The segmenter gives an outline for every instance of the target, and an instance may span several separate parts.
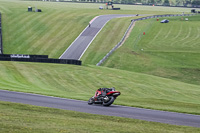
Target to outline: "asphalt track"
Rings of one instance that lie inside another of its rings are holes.
[[[130,15],[124,14],[118,15],[120,14],[117,14],[113,15],[102,15],[95,18],[95,19],[90,22],[91,23],[90,28],[88,25],[83,31],[66,50],[59,58],[60,59],[71,59],[80,60],[80,59],[91,43],[101,30],[108,21],[114,18],[127,17],[134,17],[137,15]],[[145,16],[145,14],[141,15],[139,16]],[[131,22],[131,19],[130,20]]]
[[[186,126],[199,127],[200,129],[200,115],[196,115],[186,114],[171,112],[162,111],[146,109],[130,107],[123,106],[111,105],[110,107],[106,107],[99,105],[88,105],[86,101],[73,100],[69,99],[54,97],[45,96],[41,95],[25,93],[21,92],[17,92],[2,90],[0,90],[0,101],[6,101],[18,103],[28,104],[32,105],[48,107],[75,111],[88,113],[112,116],[117,116],[121,117],[137,119],[156,122],[165,123],[175,125],[182,125]]]

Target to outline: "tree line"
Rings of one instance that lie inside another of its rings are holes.
[[[200,0],[113,0],[114,3],[130,4],[137,4],[152,5],[157,5],[172,6],[183,6],[187,7],[190,6],[188,7],[192,6],[190,7],[199,6],[200,4]]]
[[[193,7],[200,7],[200,0],[36,0],[39,1],[65,1],[82,2],[96,2],[105,3],[109,1],[111,1],[115,4],[130,4],[147,5],[164,6],[176,6]]]

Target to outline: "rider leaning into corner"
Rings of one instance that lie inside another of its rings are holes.
[[[95,104],[103,104],[105,106],[110,106],[114,101],[120,94],[120,93],[119,91],[115,91],[115,88],[113,87],[111,88],[101,88],[97,89],[97,92],[96,90],[95,95],[88,100],[88,104],[90,105],[94,103]]]
[[[111,88],[99,88],[97,92],[96,91],[96,96],[99,97],[99,95],[106,96],[107,93],[113,90],[114,92],[115,88],[113,87]]]

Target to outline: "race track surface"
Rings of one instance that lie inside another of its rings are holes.
[[[69,99],[54,97],[45,96],[34,94],[25,93],[19,92],[8,91],[4,90],[0,90],[0,101],[6,101],[20,103],[29,104],[33,105],[40,106],[55,108],[75,111],[88,113],[112,116],[116,116],[130,118],[143,120],[157,122],[170,124],[177,125],[182,125],[196,127],[200,127],[200,115],[195,115],[178,113],[162,111],[146,109],[130,107],[123,106],[111,105],[110,107],[106,107],[99,105],[88,105],[86,101],[73,100]]]
[[[102,15],[97,17],[93,20],[92,21],[90,27],[88,25],[83,31],[75,40],[68,48],[60,57],[59,59],[71,59],[80,60],[80,59],[91,43],[104,26],[108,21],[114,18],[127,17],[135,17],[135,15],[127,15],[123,14],[119,15],[118,14],[114,15]],[[139,15],[142,16],[146,16],[144,15]],[[131,22],[131,19],[130,20]]]

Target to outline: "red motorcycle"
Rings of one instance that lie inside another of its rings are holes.
[[[114,101],[121,93],[119,91],[115,91],[115,90],[114,86],[113,88],[100,88],[96,91],[95,96],[91,97],[88,101],[89,106],[90,105],[94,103],[95,104],[103,104],[105,106],[110,106]]]

